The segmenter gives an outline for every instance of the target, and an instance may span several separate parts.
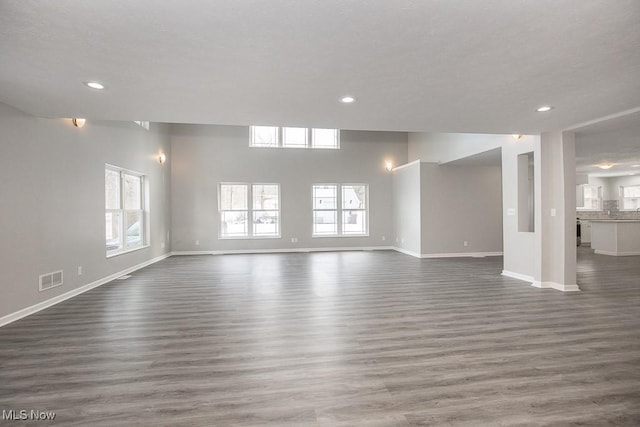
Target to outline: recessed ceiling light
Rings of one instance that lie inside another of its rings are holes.
[[[597,165],[597,167],[598,167],[605,170],[612,168],[615,165],[611,164],[600,164],[602,165]]]
[[[546,112],[551,110],[554,108],[551,106],[542,106],[536,109],[538,110],[536,111],[541,112]]]
[[[519,134],[512,134],[512,137],[517,140],[521,139],[523,135]]]
[[[345,96],[340,99],[341,104],[342,103],[353,103],[355,100],[356,99],[350,96]]]
[[[93,89],[101,90],[105,88],[103,84],[102,84],[98,82],[92,81],[90,82],[86,82],[85,85]]]

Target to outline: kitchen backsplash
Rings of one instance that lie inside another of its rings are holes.
[[[577,217],[584,220],[597,219],[640,219],[640,213],[633,211],[619,211],[619,200],[603,200],[603,211],[577,211]]]

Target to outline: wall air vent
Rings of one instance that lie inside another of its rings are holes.
[[[43,291],[59,286],[63,284],[63,270],[55,272],[44,274],[39,276],[39,291]]]

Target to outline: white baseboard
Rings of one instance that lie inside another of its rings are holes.
[[[557,290],[564,292],[573,292],[580,291],[579,286],[576,284],[567,285],[554,282],[549,281],[545,282],[535,282],[531,285],[542,288],[549,288]],[[536,285],[540,283],[540,286]]]
[[[254,249],[211,251],[175,251],[170,254],[173,255],[178,256],[191,255],[220,255],[243,254],[260,254],[283,253],[298,253],[321,252],[352,251],[365,251],[388,250],[393,250],[394,248],[390,246],[375,246],[371,247],[341,247],[319,248],[295,248],[273,249]]]
[[[502,256],[504,252],[467,252],[465,253],[439,253],[425,254],[421,254],[420,258],[448,258],[469,257],[478,258],[494,256]]]
[[[564,285],[559,283],[548,281],[543,282],[537,281],[531,276],[525,275],[518,273],[503,270],[501,274],[504,276],[526,281],[531,283],[531,286],[543,289],[548,288],[562,291],[563,292],[571,292],[580,291],[579,286],[577,285]]]
[[[421,258],[421,254],[405,249],[397,247],[393,247],[392,249],[398,252],[408,255],[418,258]]]
[[[635,256],[640,255],[640,252],[636,251],[627,251],[623,252],[619,251],[614,251],[594,250],[595,254],[614,256]]]
[[[160,256],[136,265],[85,285],[79,287],[39,303],[4,316],[0,318],[0,327],[1,327],[30,315],[50,307],[64,301],[102,285],[120,277],[160,261],[169,257],[172,253],[167,253]]]
[[[392,249],[399,252],[415,257],[428,259],[429,258],[450,258],[469,257],[478,258],[492,256],[502,256],[504,252],[476,252],[454,253],[434,253],[422,254],[402,248],[397,247],[393,247]]]
[[[534,284],[539,282],[535,282],[534,277],[518,273],[505,270],[503,270],[501,274],[501,275],[512,278],[529,282],[534,286],[537,286]]]

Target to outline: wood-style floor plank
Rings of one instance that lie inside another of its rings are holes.
[[[0,329],[0,410],[45,410],[57,412],[56,425],[329,426],[509,425],[536,426],[590,425],[597,426],[640,425],[640,257],[600,257],[583,247],[579,249],[578,280],[583,292],[564,294],[554,290],[534,288],[520,281],[500,276],[502,258],[417,259],[391,251],[173,257],[134,273],[130,279],[115,281]]]

